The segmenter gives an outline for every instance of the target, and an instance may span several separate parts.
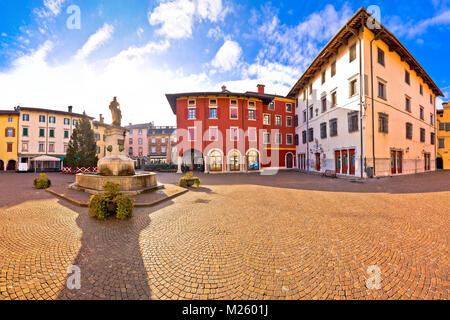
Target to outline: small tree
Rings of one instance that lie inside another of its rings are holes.
[[[98,159],[96,152],[97,147],[96,144],[94,132],[91,127],[89,119],[84,112],[83,116],[73,131],[71,138],[69,142],[67,153],[63,164],[67,167],[72,167],[73,169],[77,167],[94,167],[97,165]]]

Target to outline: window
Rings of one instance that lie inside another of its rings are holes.
[[[212,119],[217,119],[217,108],[210,108],[209,111],[210,109],[210,113],[209,118]]]
[[[411,140],[412,139],[413,131],[413,125],[410,123],[406,123],[406,138]]]
[[[230,106],[237,106],[237,100],[233,99],[231,100],[230,101]]]
[[[431,93],[430,96],[430,104],[433,104],[433,97]]]
[[[275,110],[275,102],[270,102],[268,108],[270,110]]]
[[[97,146],[97,150],[96,153],[99,154],[101,153],[101,149],[100,146]]]
[[[197,106],[196,105],[196,100],[189,100],[188,102],[188,106],[193,107]]]
[[[320,133],[321,139],[323,139],[327,138],[327,124],[325,123],[321,123],[320,126]]]
[[[303,101],[307,100],[306,99],[306,90],[304,90],[303,93]]]
[[[334,107],[337,105],[337,92],[335,91],[331,93],[331,106]]]
[[[196,132],[195,127],[189,127],[188,130],[188,141],[196,141]]]
[[[386,87],[385,83],[379,81],[378,84],[378,97],[384,99],[386,99]]]
[[[12,117],[8,117],[8,121],[7,119],[8,123],[12,123],[13,122],[13,118]]]
[[[153,136],[151,140],[152,144],[155,144],[156,142],[156,138],[154,137]]]
[[[54,116],[50,116],[49,119],[49,123],[54,123],[52,124],[56,123],[56,118]]]
[[[39,143],[39,150],[38,148],[39,152],[44,152],[44,143]]]
[[[152,147],[152,153],[155,154],[156,152],[156,147]]]
[[[424,107],[420,106],[420,119],[423,120],[424,120]]]
[[[161,140],[161,143],[164,144],[166,143],[166,139],[164,136]]]
[[[349,54],[349,61],[350,63],[356,59],[356,43],[351,46],[350,45]]]
[[[39,122],[44,123],[45,123],[45,116],[44,115],[40,115],[39,118]]]
[[[445,147],[445,139],[443,138],[439,138],[439,147],[440,149],[444,149]]]
[[[133,148],[131,147],[129,147],[129,156],[133,156]]]
[[[270,121],[271,117],[270,114],[264,114],[263,117],[263,124],[266,125],[270,125]]]
[[[251,109],[249,110],[248,111],[248,120],[256,120],[256,110]]]
[[[291,134],[287,134],[286,137],[286,144],[288,145],[292,145],[293,143],[293,135]]]
[[[139,129],[138,134],[141,135],[142,135],[143,132],[142,129]]]
[[[209,141],[217,141],[218,139],[218,128],[216,127],[210,127],[209,130]]]
[[[23,128],[23,134],[21,134],[25,137],[28,137],[28,128]]]
[[[433,125],[434,125],[434,116],[431,112],[430,114],[430,124]]]
[[[307,135],[306,131],[302,131],[302,140],[303,144],[306,144],[307,140]]]
[[[239,141],[239,129],[236,127],[231,127],[230,130],[230,141]]]
[[[256,128],[248,128],[248,137],[249,141],[257,141],[257,133]]]
[[[312,82],[309,86],[309,95],[312,95],[313,91],[313,87]]]
[[[29,122],[29,118],[30,120],[29,114],[23,114],[23,121],[25,122]]]
[[[50,138],[54,138],[55,136],[55,130],[54,129],[50,129],[49,132],[49,136]]]
[[[263,136],[263,140],[264,144],[270,144],[270,133],[264,132]]]
[[[12,153],[13,151],[13,143],[8,142],[7,145],[7,151],[8,153]]]
[[[55,147],[54,143],[50,143],[49,146],[49,152],[51,153],[55,152]]]
[[[64,118],[64,125],[70,125],[70,119],[68,118]]]
[[[420,83],[420,88],[419,92],[420,90],[420,95],[424,96],[423,95],[423,87]]]
[[[281,126],[282,124],[282,117],[278,115],[276,115],[275,118],[275,125],[277,126]]]
[[[133,130],[129,130],[129,134],[132,135],[133,135]]]
[[[348,127],[349,133],[355,132],[359,130],[359,112],[357,111],[355,112],[350,112],[348,115]]]
[[[379,132],[382,133],[388,133],[388,115],[384,113],[379,113]]]
[[[286,126],[288,127],[292,127],[292,118],[291,116],[287,116],[286,119]]]
[[[411,112],[411,99],[409,97],[405,97],[405,107],[406,111]]]
[[[350,97],[351,97],[355,96],[357,93],[357,79],[353,79],[355,80],[350,81],[350,93],[349,91]]]
[[[133,144],[133,140],[131,137],[129,140],[129,144],[132,145]]]
[[[439,129],[440,131],[444,131],[445,129],[445,123],[443,122],[439,122]]]
[[[410,84],[410,74],[409,72],[405,70],[405,81],[409,86]]]
[[[323,98],[322,96],[321,103],[322,109],[322,113],[326,112],[327,108],[327,104],[326,97],[325,95]]]
[[[312,119],[313,117],[313,106],[310,106],[309,111],[309,119]]]
[[[234,119],[232,120],[238,119],[238,108],[236,107],[230,107],[230,119]]]
[[[78,125],[78,120],[74,119],[73,121],[73,125],[76,126]]]
[[[196,109],[192,108],[191,108],[189,109],[188,110],[188,119],[191,120],[196,119]]]
[[[329,123],[330,125],[330,137],[334,137],[338,135],[337,120],[338,119],[331,119]]]
[[[275,144],[282,144],[282,134],[280,133],[276,133],[275,136]]]
[[[295,145],[298,146],[299,144],[299,135],[297,134],[295,134]]]
[[[22,145],[22,152],[28,152],[28,142],[23,142]]]
[[[432,132],[431,135],[431,142],[430,140],[432,146],[433,145],[435,144],[435,133]]]
[[[305,109],[303,112],[303,122],[304,124],[307,120],[307,113]]]
[[[324,84],[326,80],[326,71],[323,71],[321,74],[321,84]]]
[[[14,128],[7,128],[6,131],[6,137],[14,137],[15,135]]]
[[[163,146],[162,145],[161,150],[162,153],[166,153],[166,148],[167,147]]]
[[[41,129],[43,128],[39,129],[39,137],[45,137],[45,129]]]
[[[298,127],[299,123],[298,119],[298,115],[295,115],[294,118],[294,123],[295,127]]]
[[[420,142],[425,142],[425,138],[426,132],[424,128],[421,128],[420,131]]]
[[[209,101],[209,105],[212,106],[217,106],[217,100],[215,99],[210,99]]]
[[[378,63],[383,66],[385,66],[385,55],[384,51],[379,48],[378,49]]]
[[[308,131],[308,141],[310,142],[314,141],[314,132],[313,128],[310,128]]]
[[[292,112],[293,108],[292,110],[292,104],[291,103],[287,103],[286,106],[286,112]]]
[[[331,77],[335,76],[336,72],[336,61],[334,61],[331,65]]]
[[[253,101],[249,101],[248,104],[248,108],[250,108],[254,109],[255,107],[255,102]]]
[[[141,138],[138,139],[138,144],[141,145],[143,144],[143,139]],[[99,138],[100,138],[100,137],[99,136]]]

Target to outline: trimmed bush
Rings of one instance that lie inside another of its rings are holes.
[[[147,171],[151,171],[155,172],[162,171],[174,171],[178,169],[177,165],[173,164],[168,164],[162,163],[160,164],[149,164],[144,166],[144,169]]]
[[[34,179],[33,184],[36,189],[46,189],[50,187],[51,187],[51,180],[48,179],[46,174],[45,173],[41,173],[39,178]]]
[[[185,176],[179,180],[179,186],[184,188],[188,188],[189,187],[194,186],[198,188],[200,186],[201,182],[199,178],[193,176],[193,172],[189,171],[190,172],[187,172]]]
[[[101,220],[107,219],[106,218],[111,215],[115,215],[117,219],[124,220],[127,218],[132,216],[134,209],[134,205],[132,197],[128,195],[123,195],[120,191],[120,186],[111,182],[107,182],[104,186],[105,193],[101,194],[93,195],[90,200],[89,205],[89,211],[91,216]]]

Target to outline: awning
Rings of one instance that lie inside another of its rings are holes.
[[[61,159],[55,157],[47,156],[38,156],[40,157],[36,157],[32,159],[31,160],[31,161],[35,161],[48,162],[56,161],[57,162],[61,161]]]

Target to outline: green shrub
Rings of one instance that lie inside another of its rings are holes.
[[[104,186],[104,194],[93,195],[90,200],[89,205],[89,211],[91,216],[102,220],[106,219],[109,215],[115,215],[117,219],[123,220],[127,218],[132,216],[134,210],[134,206],[132,197],[127,195],[123,195],[120,191],[120,186],[111,182],[107,182]]]
[[[117,206],[116,218],[121,220],[125,220],[127,218],[132,216],[133,215],[134,205],[131,196],[125,195],[119,195],[115,198],[115,202]]]
[[[46,189],[50,187],[51,187],[51,180],[48,179],[46,174],[45,173],[41,173],[39,178],[34,179],[33,184],[36,189]]]
[[[184,188],[188,188],[190,183],[189,182],[193,183],[194,186],[198,188],[200,186],[201,182],[201,181],[198,177],[194,177],[193,174],[194,173],[190,171],[188,172],[187,172],[185,176],[179,180],[179,186]]]
[[[89,208],[90,216],[102,220],[106,219],[109,216],[107,208],[107,203],[109,199],[108,197],[103,194],[99,194],[91,196],[89,204]]]

